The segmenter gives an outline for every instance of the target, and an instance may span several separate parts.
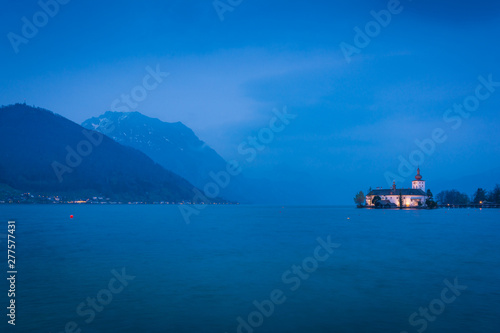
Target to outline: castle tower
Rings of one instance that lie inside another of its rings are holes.
[[[418,167],[417,171],[417,175],[415,176],[415,180],[412,181],[412,189],[420,189],[425,192],[425,182],[426,181],[422,180],[422,176],[420,174],[420,170]]]

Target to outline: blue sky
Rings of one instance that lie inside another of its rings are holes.
[[[135,110],[166,121],[182,121],[226,159],[244,160],[237,148],[249,136],[266,127],[273,116],[272,109],[285,107],[298,117],[266,147],[253,162],[243,165],[246,175],[279,181],[284,191],[297,194],[297,202],[351,203],[355,191],[386,185],[387,172],[398,174],[399,156],[407,157],[418,148],[414,141],[429,139],[436,128],[442,128],[448,137],[421,164],[422,174],[434,192],[440,182],[480,173],[500,167],[498,130],[499,126],[500,88],[487,99],[456,130],[443,120],[446,110],[474,93],[480,76],[500,81],[498,36],[500,32],[500,3],[493,1],[453,1],[407,0],[400,3],[400,13],[391,15],[391,22],[348,62],[339,47],[342,42],[354,45],[355,27],[363,29],[373,18],[369,12],[387,9],[389,1],[319,1],[305,2],[244,0],[220,19],[211,1],[144,1],[140,2],[72,0],[60,8],[39,31],[15,52],[8,38],[10,32],[22,36],[23,16],[31,20],[41,8],[37,1],[4,2],[0,17],[0,105],[25,101],[49,109],[79,123],[110,109],[113,101],[140,84],[147,73],[145,68],[158,66],[170,75],[139,104]],[[412,177],[404,177],[401,186],[408,187]]]

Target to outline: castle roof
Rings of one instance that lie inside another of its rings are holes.
[[[369,192],[367,196],[376,195],[380,196],[395,195],[413,195],[426,196],[426,194],[423,190],[419,189],[377,189]]]

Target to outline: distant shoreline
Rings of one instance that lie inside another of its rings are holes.
[[[173,205],[171,206],[178,205],[239,205],[239,203],[172,203],[150,202],[87,202],[83,203],[73,202],[45,202],[47,203],[39,202],[0,202],[0,205]]]
[[[449,208],[458,209],[466,209],[470,208],[479,209],[485,208],[492,209],[498,209],[500,208],[500,204],[468,204],[466,205],[438,205],[437,208],[445,208],[451,209]],[[357,206],[357,208],[364,209],[390,210],[432,210],[432,209],[425,207],[386,207],[388,208],[382,207],[376,207],[360,206],[362,207]]]

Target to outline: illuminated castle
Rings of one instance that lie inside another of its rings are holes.
[[[420,174],[420,168],[417,169],[417,174],[412,182],[412,189],[397,189],[394,181],[392,188],[388,189],[377,189],[370,191],[366,197],[366,205],[369,206],[374,207],[376,201],[380,198],[378,206],[389,208],[392,207],[413,207],[425,206],[425,202],[427,198],[425,190],[425,182]],[[373,198],[376,198],[375,203]]]

